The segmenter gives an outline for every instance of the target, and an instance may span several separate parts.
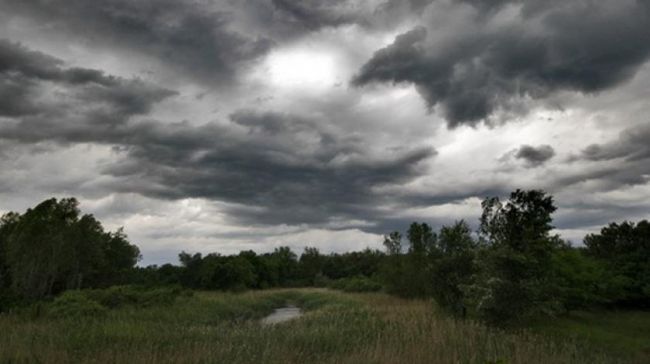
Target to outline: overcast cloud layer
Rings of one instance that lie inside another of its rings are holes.
[[[559,207],[555,222],[559,234],[576,242],[610,221],[650,219],[650,3],[644,0],[500,1],[466,0],[258,0],[254,1],[150,0],[0,0],[0,212],[23,210],[48,197],[77,196],[84,212],[93,213],[112,229],[122,226],[144,253],[144,264],[174,262],[179,251],[234,253],[245,248],[268,252],[278,245],[315,246],[326,252],[381,247],[381,235],[419,220],[439,226],[462,218],[475,225],[484,196],[504,196],[516,188],[542,188],[553,194]]]

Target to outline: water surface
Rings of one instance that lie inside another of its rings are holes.
[[[300,317],[302,314],[300,308],[293,306],[288,306],[284,307],[275,309],[273,313],[262,319],[261,323],[267,325],[280,323]]]

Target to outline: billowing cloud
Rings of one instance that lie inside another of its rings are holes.
[[[650,91],[650,7],[648,1],[420,0],[271,0],[249,1],[171,0],[70,0],[0,0],[0,91],[0,212],[23,210],[48,197],[77,196],[85,211],[96,214],[111,230],[124,225],[128,234],[141,246],[147,263],[174,261],[179,250],[231,253],[245,248],[264,252],[286,243],[297,249],[312,244],[327,252],[381,246],[381,233],[407,228],[412,221],[426,221],[437,227],[463,218],[475,227],[483,197],[506,196],[515,188],[542,188],[553,194],[559,207],[555,223],[561,235],[576,241],[609,221],[650,218],[650,160],[648,119]]]
[[[315,0],[271,0],[273,7],[278,11],[285,22],[293,23],[298,26],[305,29],[318,29],[323,27],[340,25],[354,23],[360,20],[358,13],[355,16],[355,2],[344,0],[335,0],[326,2]]]
[[[419,26],[397,37],[391,45],[377,51],[361,68],[352,82],[358,86],[379,82],[414,84],[431,109],[439,105],[451,128],[463,124],[473,125],[489,118],[500,109],[510,110],[520,101],[527,99],[543,99],[559,91],[572,91],[590,94],[610,89],[630,79],[650,55],[650,13],[642,1],[632,0],[595,2],[583,0],[567,2],[540,2],[529,0],[498,8],[483,6],[485,2],[469,1],[477,7],[457,9],[448,33],[439,23],[446,21],[432,15]]]
[[[391,151],[389,155],[373,155],[363,148],[363,139],[356,136],[346,136],[326,121],[289,114],[240,110],[232,114],[228,123],[209,123],[197,126],[186,122],[172,123],[137,119],[133,117],[148,112],[153,104],[175,93],[153,87],[137,80],[124,80],[87,69],[63,68],[56,59],[13,43],[3,42],[2,50],[8,60],[16,59],[22,62],[4,62],[4,75],[20,75],[32,83],[36,93],[43,93],[51,87],[57,87],[67,94],[66,101],[46,104],[33,115],[17,115],[9,122],[0,127],[0,139],[26,142],[57,141],[63,143],[94,143],[115,145],[124,157],[119,163],[105,167],[104,173],[118,178],[119,184],[113,189],[168,199],[195,197],[229,202],[251,207],[231,211],[234,217],[260,223],[323,223],[342,218],[358,219],[369,213],[383,197],[372,190],[379,186],[402,183],[419,176],[418,164],[434,155],[436,150],[424,146]]]
[[[71,38],[80,38],[86,41],[92,40],[95,46],[128,50],[146,54],[152,59],[170,65],[175,69],[200,81],[215,82],[229,82],[242,66],[249,64],[267,53],[273,42],[262,36],[245,36],[229,28],[230,18],[227,12],[214,7],[212,3],[207,1],[161,0],[105,0],[89,2],[82,0],[5,0],[0,5],[0,9],[33,19],[41,26],[45,25],[50,28],[64,33]]]
[[[384,199],[391,198],[376,193],[373,189],[379,186],[403,183],[418,176],[420,172],[418,164],[434,155],[434,150],[426,147],[398,151],[390,156],[372,156],[360,146],[361,140],[354,137],[346,137],[319,125],[319,121],[288,114],[264,113],[244,110],[233,114],[229,125],[207,124],[195,128],[186,124],[137,124],[125,133],[125,139],[133,141],[127,146],[124,161],[106,169],[105,173],[119,178],[121,184],[115,188],[162,198],[200,197],[234,203],[248,207],[229,209],[233,217],[251,223],[321,224],[343,218],[364,219]]]
[[[175,92],[135,79],[125,79],[106,75],[101,71],[82,68],[66,68],[62,66],[62,61],[48,55],[28,49],[22,45],[5,40],[0,40],[0,94],[11,95],[0,103],[0,116],[8,117],[0,126],[0,139],[16,140],[26,142],[49,140],[64,142],[84,142],[102,138],[129,120],[132,116],[145,114],[149,112],[154,104],[176,93]]]
[[[581,152],[581,157],[587,160],[594,161],[598,161],[618,159],[623,159],[629,161],[638,161],[650,159],[650,124],[643,124],[643,125],[632,127],[621,132],[618,138],[607,143],[601,144],[591,144]]]

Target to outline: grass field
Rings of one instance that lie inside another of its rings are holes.
[[[637,321],[649,322],[650,313],[636,313],[640,317],[629,316],[629,324],[622,325],[618,334],[612,333],[616,317],[606,317],[600,329],[597,317],[559,319],[556,325],[537,326],[538,334],[527,331],[501,332],[471,321],[456,321],[436,312],[434,304],[428,301],[404,300],[378,293],[354,294],[318,289],[296,289],[248,292],[239,294],[199,292],[192,296],[180,296],[174,304],[149,307],[120,307],[100,315],[58,318],[41,315],[35,318],[32,310],[0,316],[0,362],[73,363],[83,362],[106,363],[163,363],[172,362],[203,363],[578,363],[625,363],[643,360],[644,341],[648,338],[647,326],[634,329]],[[307,312],[302,318],[273,326],[262,326],[258,320],[286,303],[296,304]],[[611,340],[609,335],[629,336],[630,342],[622,346],[600,345]],[[582,330],[589,333],[592,327],[595,331],[593,336],[579,334]]]
[[[560,338],[567,338],[580,340],[593,347],[603,349],[612,354],[633,362],[644,363],[650,363],[650,312],[634,311],[596,311],[594,312],[575,312],[563,317],[535,323],[534,330],[548,336]]]

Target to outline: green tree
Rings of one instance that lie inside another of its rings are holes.
[[[439,305],[457,315],[465,316],[466,299],[463,287],[470,285],[476,270],[475,258],[477,243],[473,238],[469,226],[462,220],[449,227],[443,226],[439,233],[432,255],[432,294]]]
[[[624,222],[620,224],[612,223],[601,229],[600,233],[587,235],[584,241],[587,248],[586,253],[604,263],[611,275],[621,277],[623,290],[618,297],[611,297],[620,304],[631,306],[644,307],[650,306],[650,222],[643,220],[636,224],[631,222]]]
[[[552,219],[551,215],[556,209],[552,197],[539,190],[522,191],[516,189],[505,204],[497,198],[487,198],[482,202],[483,212],[479,231],[482,247],[479,262],[480,270],[474,284],[470,286],[476,309],[483,318],[496,324],[504,324],[541,313],[550,314],[556,311],[559,305],[558,295],[552,283],[552,253],[560,245],[559,237],[550,235]]]
[[[574,248],[568,244],[564,244],[553,253],[553,261],[554,283],[558,289],[564,309],[568,311],[589,308],[595,305],[609,304],[613,302],[624,294],[624,286],[627,281],[624,277],[609,270],[604,262],[586,254],[585,249]]]
[[[181,275],[181,282],[183,286],[191,288],[201,288],[201,275],[202,257],[201,253],[197,253],[192,255],[183,251],[179,255],[179,260],[183,268],[183,272]]]
[[[8,290],[11,284],[10,273],[9,274],[8,252],[9,238],[18,223],[21,216],[14,212],[10,212],[0,217],[0,290]]]
[[[436,235],[428,224],[412,222],[407,232],[407,236],[409,241],[409,246],[406,258],[406,262],[404,271],[406,276],[403,283],[405,296],[414,297],[424,297],[428,296],[432,293],[431,276],[431,254],[436,244]]]
[[[6,215],[0,233],[0,255],[3,255],[5,275],[10,277],[11,288],[23,297],[36,299],[68,289],[103,286],[110,284],[115,278],[117,272],[132,269],[139,257],[138,247],[130,244],[121,229],[116,233],[105,232],[100,222],[91,215],[80,216],[77,199],[69,198],[58,200],[53,198],[43,202],[21,215],[15,214]]]
[[[318,275],[322,274],[324,263],[324,259],[317,248],[313,247],[305,247],[303,252],[300,257],[299,262],[301,279],[308,285],[313,285],[315,280]]]
[[[292,285],[295,284],[298,273],[298,263],[297,256],[289,247],[285,246],[274,249],[274,252],[270,254],[269,259],[270,264],[277,272],[278,284],[282,286]]]
[[[385,236],[383,244],[386,250],[387,255],[380,267],[380,278],[389,293],[400,295],[406,295],[404,283],[407,278],[405,272],[405,261],[403,253],[402,236],[397,230]]]
[[[70,246],[74,242],[70,238],[69,233],[78,219],[79,210],[75,199],[64,199],[59,202],[55,199],[50,199],[43,202],[32,209],[28,209],[20,219],[16,227],[9,236],[7,250],[7,258],[9,265],[13,289],[24,297],[33,298],[41,298],[63,288],[63,272],[70,268],[71,260],[69,256]]]
[[[137,246],[130,243],[127,236],[121,227],[115,232],[104,233],[101,246],[103,251],[103,258],[100,270],[101,278],[101,286],[107,286],[128,283],[129,275],[132,269],[141,258],[140,250]]]

